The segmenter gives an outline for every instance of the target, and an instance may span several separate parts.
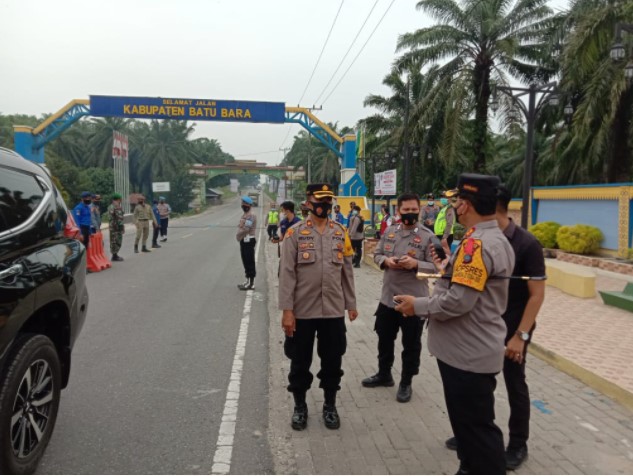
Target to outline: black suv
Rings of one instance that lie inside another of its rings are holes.
[[[63,236],[69,211],[45,168],[26,160],[13,151],[0,148],[0,474],[26,474],[34,472],[53,432],[60,400],[60,390],[68,385],[71,357],[71,350],[84,322],[88,304],[88,294],[86,288],[86,250],[79,241]]]

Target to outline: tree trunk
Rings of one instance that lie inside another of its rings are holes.
[[[473,146],[475,157],[473,172],[486,174],[486,164],[488,129],[487,131],[488,117],[488,102],[491,94],[489,81],[492,62],[484,57],[477,58],[474,70],[474,89],[476,101],[474,137],[474,142]]]
[[[630,106],[633,101],[633,87],[629,87],[621,97],[617,109],[612,128],[612,142],[611,155],[608,160],[607,169],[607,183],[629,182],[631,179],[632,157],[633,151],[629,145],[629,124],[633,119]]]

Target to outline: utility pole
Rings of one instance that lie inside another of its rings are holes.
[[[404,122],[404,132],[403,143],[404,152],[403,156],[404,160],[404,175],[403,188],[405,193],[410,191],[411,181],[409,154],[409,129],[408,125],[409,121],[410,99],[410,73],[407,80],[407,99]]]
[[[288,191],[287,190],[287,176],[284,172],[284,195],[283,199],[286,200]],[[291,150],[291,147],[285,147],[283,148],[279,148],[279,150],[283,152],[283,156],[282,163],[285,162],[285,159],[288,151]]]

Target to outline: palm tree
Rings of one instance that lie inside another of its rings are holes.
[[[90,123],[90,132],[88,136],[88,147],[92,152],[93,162],[90,166],[108,168],[112,168],[112,157],[113,135],[114,131],[126,134],[130,123],[130,119],[115,117],[93,118]]]
[[[618,63],[611,60],[609,52],[614,40],[613,35],[615,25],[620,22],[633,22],[633,3],[614,0],[577,0],[571,7],[567,26],[569,33],[566,38],[562,58],[562,73],[561,86],[576,107],[571,132],[571,139],[559,158],[566,162],[581,161],[583,168],[593,177],[609,183],[631,180],[633,154],[633,84],[627,81],[623,72],[625,62]],[[623,38],[630,50],[633,41],[632,34]]]
[[[544,0],[463,0],[421,0],[416,7],[438,20],[439,24],[402,35],[398,42],[398,51],[407,51],[396,61],[400,66],[416,62],[427,64],[435,64],[446,61],[437,70],[440,79],[430,93],[431,99],[446,100],[447,127],[452,131],[447,136],[457,138],[467,119],[474,113],[474,171],[486,172],[488,127],[488,104],[491,93],[491,81],[506,84],[509,78],[508,74],[525,81],[546,80],[555,72],[553,62],[544,52],[548,47],[548,34],[554,23],[554,16]]]

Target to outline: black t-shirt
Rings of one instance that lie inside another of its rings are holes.
[[[542,246],[534,236],[524,229],[518,226],[511,220],[509,226],[504,230],[504,234],[508,239],[512,247],[515,254],[515,264],[513,272],[514,276],[545,276],[545,264]],[[508,305],[503,317],[508,328],[508,336],[511,337],[516,331],[519,325],[526,305],[529,298],[528,281],[515,279],[511,279],[509,283],[509,288]]]

